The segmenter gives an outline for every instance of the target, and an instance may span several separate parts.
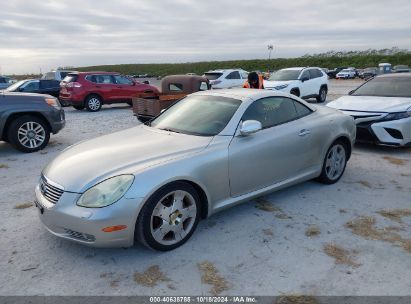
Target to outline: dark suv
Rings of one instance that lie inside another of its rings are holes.
[[[59,98],[62,103],[66,104],[70,104],[75,108],[79,110],[86,108],[88,111],[95,112],[100,110],[103,104],[124,103],[132,104],[132,97],[141,93],[159,93],[157,88],[148,84],[138,82],[116,73],[102,72],[80,72],[76,73],[71,73],[66,76],[60,84],[61,88]]]
[[[0,140],[8,142],[17,149],[23,152],[34,152],[42,149],[49,143],[50,133],[57,134],[65,125],[65,114],[58,100],[54,96],[47,95],[24,93],[16,93],[4,92],[0,94]]]

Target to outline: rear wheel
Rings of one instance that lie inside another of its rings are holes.
[[[331,146],[328,150],[326,156],[324,160],[321,174],[318,178],[320,182],[327,184],[332,184],[337,182],[342,176],[345,170],[347,162],[347,148],[344,142],[337,140]]]
[[[324,87],[320,87],[322,88],[320,89],[318,97],[316,98],[318,103],[322,103],[326,101],[327,91],[328,90]]]
[[[12,121],[8,129],[7,137],[10,143],[17,149],[23,152],[28,153],[38,151],[42,149],[48,144],[50,136],[50,132],[49,127],[45,121],[41,118],[30,115],[24,115]]]
[[[200,216],[200,199],[195,189],[189,184],[182,182],[176,182],[163,187],[153,194],[142,208],[136,224],[136,239],[149,248],[162,251],[166,251],[174,249],[182,245],[190,238],[198,223]]]
[[[96,112],[100,110],[102,106],[102,98],[97,95],[91,95],[87,97],[85,101],[85,106],[88,111],[92,112]]]

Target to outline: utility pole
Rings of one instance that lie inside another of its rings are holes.
[[[267,48],[269,52],[269,58],[268,58],[270,61],[271,57],[271,52],[273,51],[274,47],[271,43],[270,45],[267,45]]]

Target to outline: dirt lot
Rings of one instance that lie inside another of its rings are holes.
[[[313,182],[307,182],[231,209],[201,222],[195,234],[185,245],[174,251],[165,253],[153,252],[138,245],[127,249],[93,249],[56,238],[44,229],[37,216],[37,209],[32,205],[34,188],[42,168],[63,149],[76,142],[137,125],[129,107],[113,106],[96,113],[67,109],[67,127],[59,134],[52,137],[50,145],[43,151],[32,154],[20,154],[4,143],[0,143],[0,295],[206,295],[214,293],[237,295],[273,295],[296,294],[321,295],[411,295],[411,149],[398,149],[361,145],[356,146],[344,176],[336,185],[326,186]],[[332,81],[329,99],[333,99],[357,86],[360,81]]]

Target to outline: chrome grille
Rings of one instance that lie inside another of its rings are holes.
[[[89,242],[91,242],[95,241],[95,237],[92,235],[87,234],[75,231],[74,231],[70,229],[65,228],[64,230],[68,235],[69,236],[75,239],[81,240]]]
[[[40,180],[40,190],[44,197],[50,202],[54,204],[56,204],[62,195],[64,191],[64,190],[52,185],[48,182],[44,176],[42,176]]]

